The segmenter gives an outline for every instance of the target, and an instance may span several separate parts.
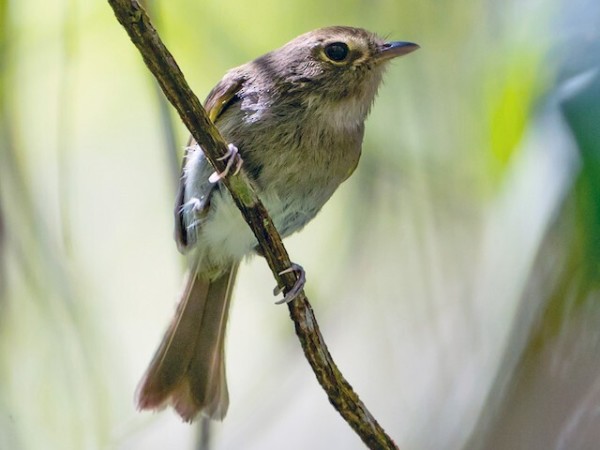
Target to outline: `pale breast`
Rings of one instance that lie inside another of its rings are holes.
[[[232,106],[219,119],[217,124],[225,139],[237,146],[244,160],[243,166],[250,177],[281,235],[285,237],[301,229],[316,215],[338,187],[350,174],[357,165],[360,154],[364,129],[363,122],[359,120],[342,127],[338,125],[343,116],[337,115],[325,120],[323,116],[299,103],[290,103],[273,108],[257,111],[258,106],[246,106],[246,111],[241,103]],[[214,262],[222,257],[239,259],[258,244],[227,193],[220,189],[211,193],[210,212],[202,221],[199,240],[207,244],[206,252]]]

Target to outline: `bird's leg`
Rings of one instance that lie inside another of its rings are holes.
[[[209,182],[214,184],[226,176],[227,176],[231,168],[235,163],[235,168],[234,175],[238,174],[242,166],[243,160],[239,154],[238,148],[234,144],[230,143],[228,146],[228,150],[226,154],[217,160],[227,160],[225,169],[221,172],[216,171],[211,174],[209,178]]]
[[[291,267],[279,273],[281,275],[293,272],[297,275],[297,279],[294,285],[290,291],[285,294],[284,298],[274,303],[279,304],[288,303],[294,300],[303,289],[306,282],[306,277],[304,269],[298,264],[292,263]],[[278,295],[282,292],[283,288],[276,286],[273,291],[274,295]]]

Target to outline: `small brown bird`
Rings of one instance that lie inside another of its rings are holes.
[[[419,45],[407,42],[387,42],[374,34],[359,28],[337,26],[320,29],[301,35],[282,47],[228,72],[210,93],[205,103],[206,110],[226,140],[231,143],[228,167],[242,164],[283,238],[301,229],[316,215],[340,184],[354,172],[360,157],[365,121],[381,81],[385,65],[390,59],[415,51]],[[189,256],[189,269],[177,311],[138,389],[137,399],[140,409],[156,409],[170,403],[185,421],[192,421],[200,411],[213,419],[223,419],[229,404],[224,365],[224,338],[230,300],[238,265],[244,256],[256,250],[257,242],[225,188],[218,180],[227,174],[215,174],[199,146],[191,141],[184,158],[182,175],[175,208],[175,225],[178,248]]]

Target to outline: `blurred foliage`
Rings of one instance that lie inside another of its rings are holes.
[[[575,189],[575,196],[577,203],[577,220],[580,225],[579,232],[581,254],[584,265],[584,276],[586,282],[596,285],[600,282],[600,235],[598,231],[600,227],[600,76],[600,58],[599,56],[593,80],[575,96],[567,101],[564,106],[566,117],[572,131],[580,153],[582,168]],[[600,44],[594,51],[600,51]]]
[[[203,97],[228,69],[257,56],[310,29],[333,24],[361,26],[387,36],[419,43],[422,49],[391,66],[368,123],[361,165],[312,225],[288,242],[291,255],[307,269],[309,294],[335,359],[380,422],[404,449],[547,448],[589,449],[600,426],[592,409],[598,405],[598,284],[600,253],[600,166],[599,7],[592,0],[510,1],[461,0],[453,2],[384,0],[331,2],[155,1],[148,2],[160,33],[199,96]],[[185,143],[187,133],[161,98],[135,50],[105,3],[65,0],[51,6],[40,0],[0,1],[0,262],[0,449],[107,448],[192,448],[196,432],[167,412],[155,416],[135,412],[132,400],[134,388],[171,314],[179,283],[181,263],[170,237],[176,149]],[[362,448],[358,440],[327,404],[301,356],[284,311],[270,306],[271,278],[259,259],[243,267],[227,340],[232,409],[224,423],[213,427],[213,448]]]

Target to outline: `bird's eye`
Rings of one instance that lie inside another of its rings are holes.
[[[325,47],[324,51],[326,56],[333,61],[338,62],[345,60],[348,55],[349,51],[347,44],[340,42],[336,42],[329,44]]]

